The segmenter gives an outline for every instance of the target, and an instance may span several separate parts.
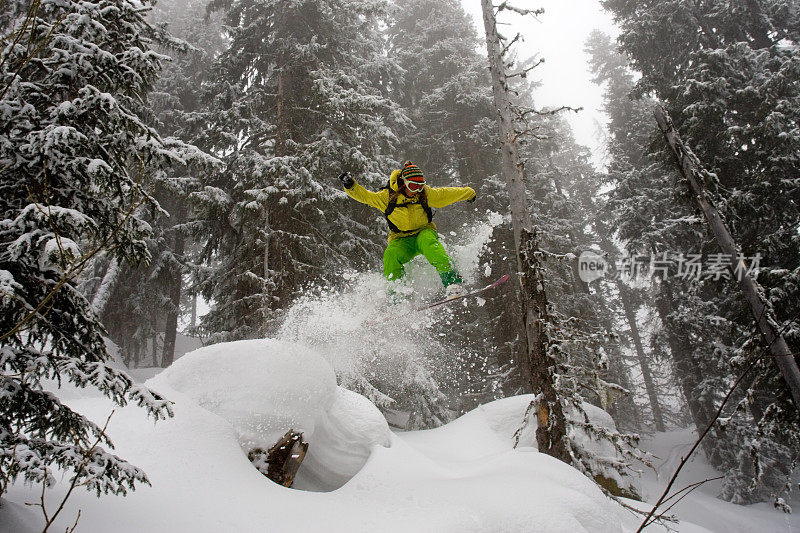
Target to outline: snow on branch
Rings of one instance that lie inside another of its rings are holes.
[[[505,74],[507,79],[512,77],[519,76],[522,78],[527,78],[527,73],[531,71],[539,66],[545,62],[545,58],[541,58],[533,64],[527,67],[525,67],[515,72]]]
[[[498,13],[504,10],[508,10],[524,16],[527,15],[531,15],[535,17],[541,15],[545,12],[544,8],[530,9],[519,8],[511,5],[506,1],[503,1],[500,5],[496,7],[496,12]]]
[[[519,41],[525,41],[521,33],[517,33],[514,38],[510,41],[502,48],[501,53],[501,57],[505,57],[508,52],[515,43]]]

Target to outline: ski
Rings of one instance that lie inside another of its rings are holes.
[[[458,300],[478,295],[495,288],[503,284],[509,279],[509,275],[505,274],[494,282],[481,288],[475,289],[467,292],[463,294],[457,295],[427,304],[416,307],[406,312],[396,315],[375,318],[366,320],[364,323],[365,326],[372,326],[384,323],[398,318],[416,313],[425,311],[449,304]]]

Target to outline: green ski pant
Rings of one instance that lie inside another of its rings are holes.
[[[463,282],[460,276],[456,271],[454,263],[438,239],[437,233],[432,229],[428,228],[415,235],[394,239],[390,241],[384,253],[383,260],[384,276],[389,280],[401,279],[405,272],[404,265],[422,253],[431,265],[435,267],[445,287],[455,283]]]

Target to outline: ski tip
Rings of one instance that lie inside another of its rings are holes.
[[[505,274],[494,283],[494,285],[499,285],[504,283],[508,280],[510,276],[509,274]]]

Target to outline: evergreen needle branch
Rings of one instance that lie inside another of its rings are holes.
[[[5,85],[0,96],[0,100],[2,100],[12,85],[14,80],[18,78],[21,71],[52,39],[52,35],[65,19],[67,14],[64,14],[54,23],[46,35],[38,42],[36,47],[25,56],[21,63]],[[29,42],[29,48],[34,39],[33,22],[37,19],[40,0],[35,0],[31,6],[25,21],[15,37],[14,46],[20,42],[16,37],[22,37],[30,23],[31,24]],[[0,70],[7,58],[13,56],[10,52],[0,65]],[[14,47],[10,47],[12,53]]]
[[[109,423],[116,410],[112,410],[92,446],[87,449],[83,450],[83,458],[71,481],[69,488],[52,517],[48,517],[45,505],[45,488],[47,485],[46,480],[42,482],[43,487],[38,506],[40,506],[44,515],[46,522],[42,533],[47,533],[49,528],[63,509],[68,499],[71,495],[75,488],[86,484],[89,480],[83,482],[79,482],[80,477],[85,471],[90,461],[95,448],[99,445],[104,438],[107,440],[106,431]],[[80,510],[75,523],[72,527],[73,532],[80,516]]]
[[[658,508],[666,501],[675,495],[668,497],[672,487],[676,481],[679,474],[692,455],[712,428],[721,415],[724,407],[728,402],[739,385],[747,375],[766,354],[772,346],[772,342],[750,361],[734,382],[721,402],[716,412],[707,426],[695,442],[689,451],[682,459],[669,481],[664,491],[637,530],[636,533],[639,533],[658,519],[658,516],[654,516]],[[798,312],[785,324],[780,333],[775,339],[779,338],[800,315]]]
[[[34,0],[30,6],[26,14],[25,19],[19,29],[11,31],[12,32],[4,36],[0,42],[5,48],[7,39],[13,38],[9,49],[13,50],[20,41],[25,33],[25,30],[37,16],[41,0]],[[0,70],[4,66],[11,54],[8,54],[0,60]],[[0,6],[0,8],[6,8],[8,2],[4,0]],[[13,22],[9,22],[9,26],[13,28]]]
[[[9,464],[13,465],[19,444],[19,442],[15,442],[9,455],[0,462],[0,495],[5,494],[5,493],[11,482],[11,477],[12,469],[5,466]]]
[[[61,259],[61,263],[62,270],[65,269],[68,259],[66,252],[63,246],[62,239],[52,215],[52,207],[49,201],[47,203],[47,208],[46,212],[36,200],[30,188],[26,184],[26,190],[30,199],[33,203],[36,209],[46,217],[50,225],[58,246]],[[47,166],[45,161],[43,164],[43,172],[44,176],[43,183],[45,200],[49,198]]]
[[[117,248],[108,246],[111,241],[114,237],[121,229],[136,209],[144,203],[147,197],[142,197],[139,201],[133,204],[124,214],[121,220],[97,247],[85,254],[66,272],[62,276],[59,280],[38,305],[29,312],[26,316],[21,319],[8,331],[0,336],[0,344],[21,330],[24,326],[44,309],[54,297],[59,290],[74,277],[82,271],[91,259],[103,250]]]

